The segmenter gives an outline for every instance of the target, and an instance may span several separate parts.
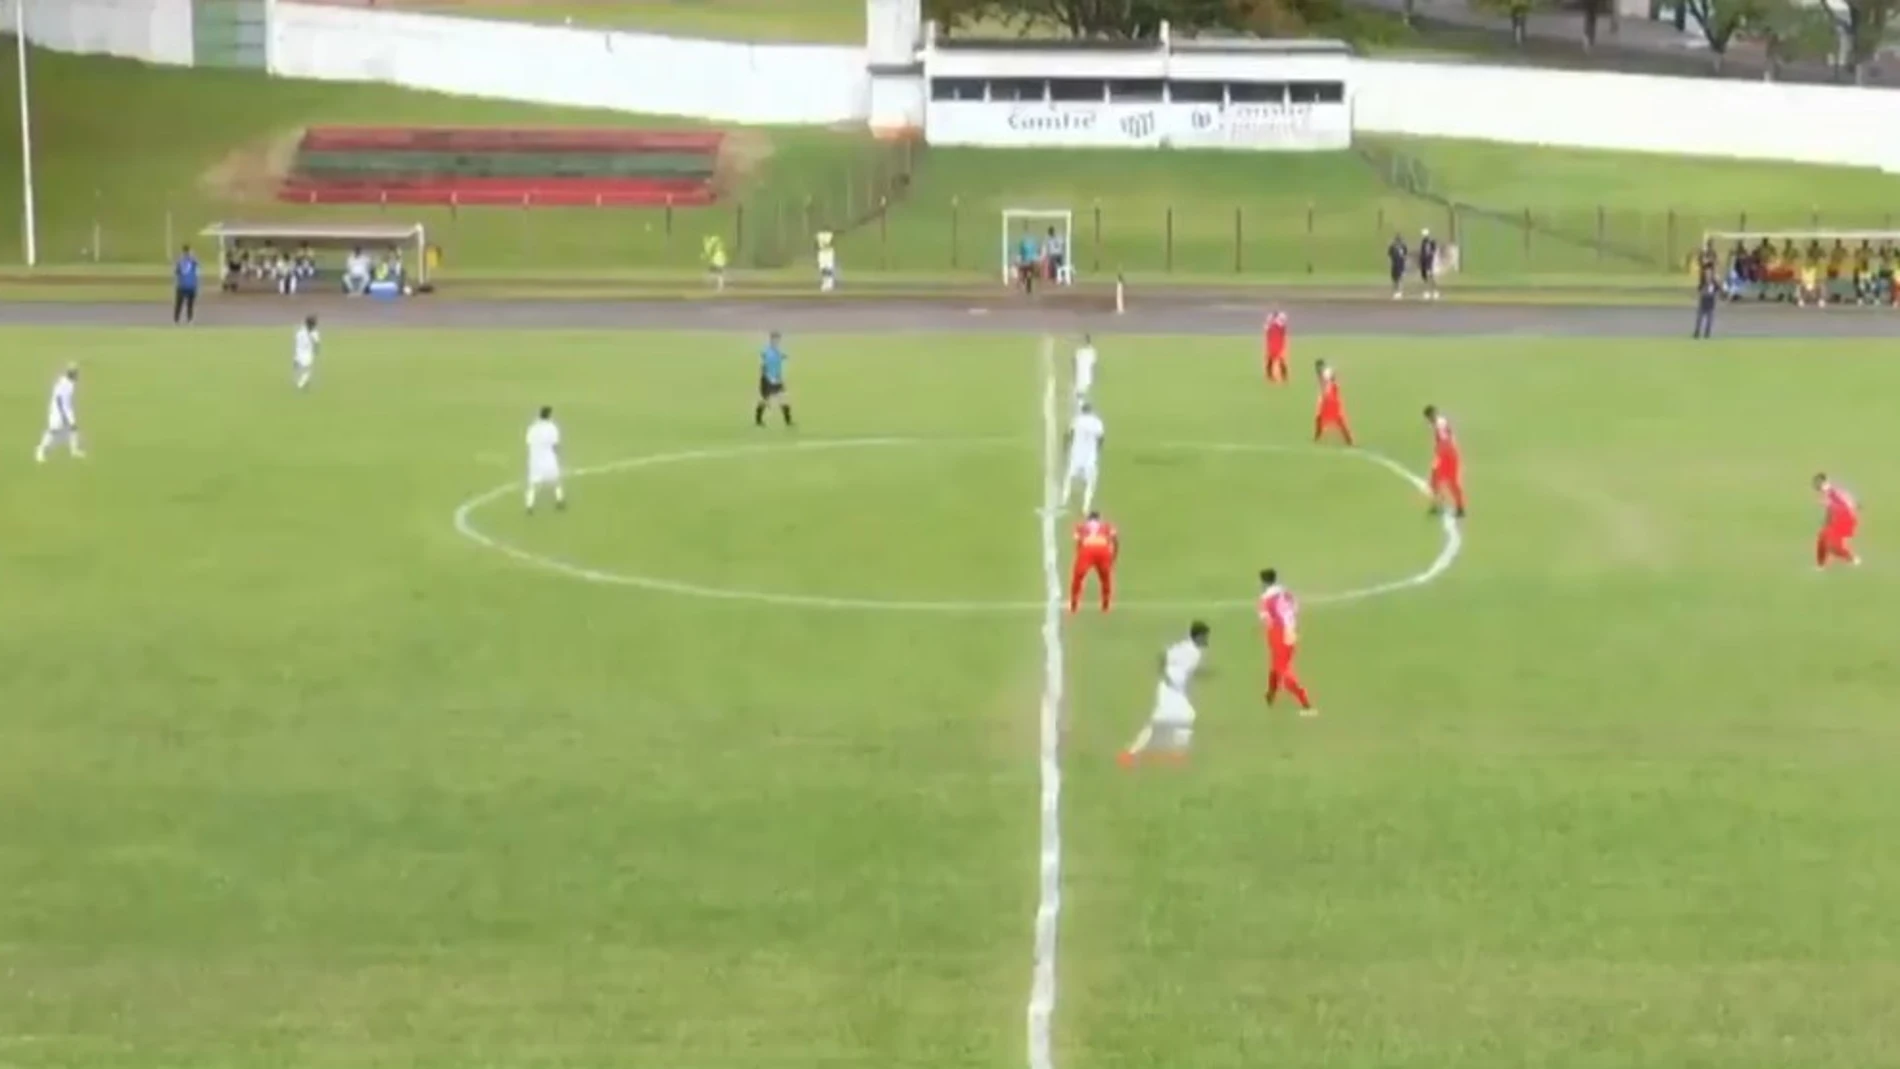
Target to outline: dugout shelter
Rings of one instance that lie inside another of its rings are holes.
[[[360,247],[373,252],[397,251],[402,254],[409,280],[419,289],[429,284],[431,265],[425,227],[421,224],[377,224],[239,223],[217,222],[201,231],[201,236],[218,242],[218,264],[228,264],[236,252],[257,250],[269,246],[281,249],[307,246],[315,252],[339,261],[352,250]]]

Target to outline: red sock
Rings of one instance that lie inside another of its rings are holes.
[[[1346,445],[1351,446],[1354,444],[1353,436],[1349,426],[1342,421],[1338,424],[1342,434]]]
[[[1069,609],[1071,613],[1078,611],[1080,598],[1086,574],[1084,570],[1078,569],[1072,573],[1070,589]]]
[[[1104,613],[1110,610],[1113,586],[1112,571],[1105,568],[1097,572],[1101,590],[1101,609]]]
[[[1265,699],[1270,705],[1277,698],[1281,685],[1282,679],[1279,673],[1270,671]]]
[[[1284,685],[1286,690],[1294,699],[1298,701],[1302,709],[1311,708],[1311,702],[1307,691],[1293,674],[1289,673],[1284,676]]]
[[[1454,506],[1459,513],[1465,512],[1465,497],[1462,488],[1461,482],[1453,482],[1451,485],[1451,493]]]

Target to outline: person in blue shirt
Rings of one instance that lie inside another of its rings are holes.
[[[175,283],[173,316],[175,324],[192,322],[195,318],[195,305],[199,287],[200,265],[191,248],[189,245],[183,247],[174,267],[174,279]]]
[[[785,365],[788,357],[781,347],[781,335],[775,331],[769,335],[767,343],[760,353],[759,397],[755,410],[755,426],[763,427],[766,410],[775,403],[779,407],[785,427],[793,427],[793,417],[786,391]]]
[[[1020,281],[1026,293],[1033,292],[1034,282],[1040,267],[1041,249],[1037,240],[1033,233],[1025,229],[1021,235],[1018,248],[1018,269]]]

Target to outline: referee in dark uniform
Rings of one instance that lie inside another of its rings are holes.
[[[1713,245],[1705,247],[1698,260],[1697,303],[1695,322],[1692,338],[1707,339],[1712,337],[1716,306],[1721,296],[1721,291]]]

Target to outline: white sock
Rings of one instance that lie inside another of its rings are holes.
[[[531,484],[526,490],[525,499],[526,508],[530,511],[534,509],[537,498],[537,487]]]
[[[67,442],[70,454],[76,457],[84,455],[81,447],[79,433],[76,431],[71,431],[67,437]]]
[[[558,483],[554,485],[553,493],[554,499],[557,505],[561,505],[565,503],[564,486]]]
[[[1133,754],[1143,753],[1151,743],[1154,731],[1151,724],[1143,727],[1129,746],[1126,752]]]
[[[1090,479],[1085,482],[1083,509],[1084,513],[1093,512],[1093,501],[1095,496],[1096,484],[1094,479]]]

